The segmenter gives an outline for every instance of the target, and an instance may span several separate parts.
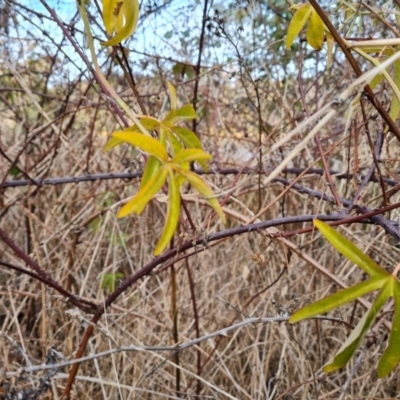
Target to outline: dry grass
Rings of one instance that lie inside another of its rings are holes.
[[[378,399],[399,398],[400,382],[398,372],[383,380],[375,379],[374,369],[386,345],[388,332],[382,326],[372,331],[354,358],[343,370],[321,377],[321,367],[333,356],[350,332],[347,326],[328,320],[310,320],[292,326],[285,322],[248,325],[180,352],[178,360],[173,352],[151,351],[123,352],[81,363],[71,396],[77,399],[266,399]],[[316,232],[290,237],[290,241],[298,251],[292,251],[281,238],[267,239],[255,232],[229,238],[216,246],[210,245],[203,251],[163,271],[158,268],[124,292],[105,313],[95,328],[85,354],[92,354],[123,346],[173,346],[175,329],[181,343],[196,339],[196,322],[201,337],[249,317],[272,317],[278,314],[272,300],[283,306],[298,298],[297,308],[341,289],[301,255],[307,255],[349,286],[365,278],[358,269],[338,254]],[[100,284],[105,273],[122,273],[124,280],[153,260],[151,253],[162,229],[166,211],[165,203],[154,199],[141,216],[116,220],[117,204],[137,192],[139,180],[116,179],[40,186],[7,187],[1,189],[1,227],[13,241],[56,281],[72,293],[97,303],[102,302],[110,292]],[[22,63],[14,65],[20,77],[35,94],[10,89],[4,96],[0,112],[1,179],[24,179],[24,173],[33,178],[61,177],[143,170],[143,161],[127,145],[107,153],[102,150],[108,134],[119,127],[107,101],[83,83],[74,88],[64,105],[68,88],[62,85],[46,86],[36,77],[37,65],[26,66]],[[34,366],[43,363],[51,345],[71,360],[79,346],[91,316],[70,306],[60,294],[27,276],[2,267],[0,309],[0,365],[3,376],[3,388],[11,387],[18,391],[25,385],[37,386],[41,373],[20,375],[19,368],[28,366],[24,354]],[[258,167],[258,136],[257,113],[241,100],[254,95],[249,82],[246,94],[241,81],[232,82],[225,73],[216,69],[204,76],[200,89],[199,112],[202,116],[198,130],[206,148],[216,157],[214,167]],[[263,173],[277,166],[291,148],[303,138],[301,133],[284,148],[272,154],[267,150],[305,116],[294,107],[300,96],[295,79],[284,88],[265,80],[258,85],[264,100],[262,110],[269,133],[262,132]],[[237,187],[227,207],[232,212],[226,228],[238,226],[275,200],[285,187],[278,183],[264,184],[255,174],[206,176],[218,193]],[[329,166],[344,172],[364,172],[371,164],[371,151],[361,129],[361,117],[356,113],[354,126],[345,132],[347,113],[342,113],[318,135],[325,151],[341,141],[350,132],[351,136],[327,155]],[[394,240],[376,225],[356,224],[338,229],[383,266],[390,269],[397,263],[399,250]],[[283,216],[326,214],[336,211],[336,206],[290,189],[284,197],[263,212],[259,220],[271,220]],[[161,78],[138,77],[137,84],[149,113],[157,117],[166,96]],[[188,202],[189,211],[200,233],[210,233],[225,229],[215,218],[205,227],[211,210],[200,203]],[[396,140],[388,134],[384,140],[381,169],[385,177],[393,178],[398,165],[399,150]],[[329,314],[355,326],[364,311],[360,304],[351,304]],[[43,398],[60,399],[70,370],[64,368],[52,378],[52,385]],[[292,162],[292,167],[307,168],[319,157],[316,146],[311,142]],[[350,200],[359,186],[357,178],[333,179],[338,195]],[[301,177],[300,185],[330,194],[325,178],[315,174]],[[16,74],[2,65],[1,87],[20,88]],[[25,264],[1,241],[0,260],[21,266]],[[381,194],[379,184],[371,182],[362,193],[361,203],[365,204]],[[177,86],[182,102],[192,97],[193,81]],[[289,232],[311,225],[307,223],[278,226]],[[183,229],[175,243],[197,234]],[[317,92],[310,91],[307,100],[316,108]],[[40,66],[55,75],[60,67],[45,64]],[[136,106],[134,97],[125,91],[125,100]],[[354,374],[342,398],[341,391],[354,370]],[[373,136],[380,130],[378,122],[372,122]],[[396,211],[386,217],[393,220],[399,219]],[[376,199],[368,207],[379,206],[381,199]],[[323,86],[327,78],[321,77],[318,85]],[[362,357],[361,364],[356,366],[357,357]],[[40,95],[46,89],[47,97]]]

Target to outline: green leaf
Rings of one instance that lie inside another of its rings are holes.
[[[92,230],[94,233],[98,233],[102,225],[102,221],[103,222],[101,217],[95,217],[88,225],[88,229]]]
[[[377,85],[381,82],[384,76],[383,74],[377,74],[372,80],[369,85],[371,89],[375,89]]]
[[[194,79],[195,75],[195,71],[193,67],[191,66],[185,66],[185,69],[184,69],[186,76],[190,79]]]
[[[372,260],[364,254],[351,242],[342,236],[328,225],[315,219],[314,224],[335,248],[370,275],[371,279],[348,288],[297,311],[289,320],[291,323],[323,313],[362,296],[370,291],[380,288],[380,292],[370,309],[362,318],[335,356],[332,361],[324,366],[323,371],[330,372],[343,367],[350,359],[373,323],[379,311],[390,297],[394,297],[395,309],[393,324],[388,346],[381,358],[378,367],[378,376],[382,378],[388,375],[396,366],[400,360],[400,283],[397,278],[384,270]]]
[[[123,206],[120,210],[118,214],[118,218],[122,218],[132,213],[140,214],[148,203],[156,193],[160,190],[166,179],[168,174],[168,168],[162,166],[156,173],[139,191],[134,197],[133,199]]]
[[[323,367],[323,372],[331,372],[343,367],[350,359],[374,321],[379,311],[390,296],[391,294],[390,285],[386,285],[381,290],[368,313],[365,314],[359,322],[346,341],[342,346],[332,361]],[[390,279],[390,277],[385,279]]]
[[[289,25],[288,30],[286,41],[286,49],[289,49],[293,43],[295,38],[298,36],[305,25],[311,14],[313,10],[312,6],[308,3],[299,6],[294,15]]]
[[[161,163],[157,158],[153,156],[149,156],[143,174],[139,189],[142,189],[147,183],[157,172],[160,168],[161,167]]]
[[[179,185],[180,186],[182,186],[186,179],[181,175],[179,174],[178,173],[176,178]],[[183,163],[179,164],[179,167],[187,171],[191,170],[190,169],[190,164],[188,161],[187,163]]]
[[[148,116],[138,116],[140,120],[141,123],[146,130],[150,131],[157,130],[160,124],[160,121],[155,118]],[[141,132],[139,128],[135,125],[132,126],[136,128],[135,129],[136,131]]]
[[[172,71],[175,75],[179,75],[182,74],[182,73],[184,69],[184,65],[180,63],[176,63],[176,65],[175,63],[172,69]]]
[[[103,0],[103,19],[106,30],[109,35],[116,34],[109,40],[101,44],[104,46],[113,46],[132,35],[136,27],[139,15],[139,4],[138,0]]]
[[[159,140],[161,144],[162,144],[164,148],[167,148],[167,138],[169,135],[169,128],[165,127],[162,123],[160,123],[159,128]]]
[[[343,255],[362,269],[372,277],[386,277],[390,275],[387,271],[384,270],[375,262],[354,245],[351,241],[347,239],[324,222],[318,220],[314,220],[314,224],[325,238]]]
[[[116,283],[119,279],[123,278],[124,274],[120,272],[115,272],[117,273],[104,273],[101,284],[101,288],[103,289],[107,288],[109,292],[113,292],[115,289]]]
[[[171,169],[169,169],[169,191],[168,189],[169,199],[167,216],[163,232],[159,240],[153,253],[156,256],[160,254],[168,245],[172,238],[176,230],[179,221],[180,203],[181,199],[179,189],[179,185],[176,179],[174,171]]]
[[[395,311],[388,345],[379,362],[377,371],[379,378],[383,378],[387,376],[396,367],[400,360],[400,283],[396,277],[392,276],[391,278],[392,291],[392,295],[394,299]]]
[[[199,192],[201,196],[203,196],[219,216],[224,224],[226,223],[226,218],[221,206],[218,201],[214,196],[213,192],[201,177],[191,171],[187,171],[181,168],[175,168],[179,174],[183,176],[192,185],[195,190]]]
[[[20,174],[20,171],[18,167],[14,166],[10,169],[9,174],[14,178]]]
[[[321,50],[323,46],[324,40],[324,25],[322,20],[313,7],[311,13],[309,22],[306,33],[306,38],[308,43],[316,50]]]
[[[194,132],[184,127],[172,126],[171,129],[174,134],[178,137],[187,148],[192,148],[203,149],[202,145],[200,141]],[[199,163],[204,170],[204,171],[208,171],[208,169],[207,164],[203,161],[200,160]]]
[[[187,104],[176,110],[172,110],[168,113],[163,122],[169,124],[169,126],[173,124],[175,124],[182,121],[187,121],[195,119],[197,116],[195,111],[192,105],[191,104]]]
[[[381,288],[386,278],[377,277],[379,278],[373,278],[337,292],[330,296],[322,299],[303,308],[297,311],[290,317],[289,322],[293,323],[322,314],[326,313],[331,310],[356,299],[374,290]]]
[[[168,136],[172,148],[173,154],[174,155],[178,154],[183,148],[183,146],[181,142],[177,139],[175,135],[173,135],[170,128],[166,126],[163,125],[164,129],[164,131]]]
[[[167,162],[168,158],[168,154],[164,146],[157,140],[149,136],[140,133],[134,132],[127,132],[115,132],[112,136],[118,139],[125,141],[138,148],[142,151],[157,158],[161,161]]]
[[[212,156],[202,150],[198,149],[183,149],[185,150],[181,150],[178,154],[176,154],[172,161],[173,162],[178,164],[186,162],[190,162],[203,160],[207,160],[212,159]]]
[[[168,81],[167,84],[169,95],[171,106],[171,110],[176,110],[177,104],[177,96],[175,88],[172,84],[172,83]]]
[[[187,148],[195,148],[202,149],[202,145],[200,141],[194,132],[184,127],[172,126],[171,129],[179,138]]]

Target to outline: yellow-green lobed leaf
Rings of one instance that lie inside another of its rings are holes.
[[[139,191],[134,197],[134,198],[122,207],[118,214],[118,218],[122,218],[132,213],[140,214],[143,210],[147,204],[152,198],[161,188],[165,181],[168,175],[168,168],[162,166],[156,173]]]
[[[289,25],[288,30],[286,41],[286,49],[288,50],[291,46],[296,38],[300,33],[310,16],[313,10],[312,6],[308,3],[299,6],[292,18],[292,19]]]
[[[351,241],[347,239],[324,222],[318,220],[314,220],[314,224],[325,238],[343,255],[362,269],[372,277],[386,277],[390,275],[387,271],[383,270],[379,265],[354,245]]]
[[[116,138],[124,141],[129,143],[134,146],[139,148],[140,150],[153,156],[164,162],[168,160],[168,154],[164,146],[157,140],[149,136],[139,133],[133,132],[115,132],[112,136]]]
[[[169,168],[169,186],[168,193],[169,197],[168,206],[167,216],[163,231],[161,236],[157,244],[153,254],[158,255],[166,248],[173,236],[176,230],[179,221],[180,203],[180,199],[179,185],[176,178],[173,170]]]

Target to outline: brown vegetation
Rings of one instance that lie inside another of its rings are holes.
[[[212,64],[205,55],[214,48],[216,39],[230,41],[207,31],[197,98],[198,123],[195,130],[214,159],[205,178],[224,203],[229,223],[224,227],[202,200],[192,195],[189,187],[183,188],[183,199],[197,231],[191,229],[185,217],[170,248],[176,248],[175,256],[166,259],[121,293],[95,325],[84,355],[95,354],[125,346],[175,346],[203,337],[251,317],[283,317],[274,322],[248,324],[178,352],[150,350],[116,352],[81,363],[70,396],[77,399],[326,399],[398,399],[400,384],[398,371],[382,381],[374,378],[374,368],[388,341],[383,319],[392,320],[390,305],[346,369],[324,376],[320,368],[333,356],[363,314],[363,304],[356,302],[330,313],[328,317],[289,325],[285,320],[293,310],[366,278],[356,268],[331,248],[318,232],[297,232],[310,227],[316,214],[333,220],[349,218],[400,201],[397,194],[382,196],[382,192],[398,186],[399,140],[387,130],[369,102],[365,102],[365,119],[359,103],[340,108],[337,114],[271,183],[266,178],[314,126],[307,126],[274,153],[269,149],[296,126],[324,106],[354,81],[353,71],[338,51],[331,72],[319,72],[322,54],[296,49],[284,80],[277,78],[282,59],[271,44],[256,52],[257,64],[249,71],[239,59]],[[126,144],[106,153],[102,150],[111,132],[124,128],[110,102],[87,71],[73,72],[61,50],[67,46],[65,37],[49,50],[40,44],[52,37],[49,32],[32,38],[16,29],[41,17],[16,2],[10,1],[14,13],[6,28],[0,26],[0,45],[5,58],[0,63],[0,224],[1,231],[0,252],[0,364],[3,391],[11,398],[62,398],[71,366],[31,372],[20,371],[33,365],[58,363],[73,359],[94,316],[90,304],[101,305],[117,286],[155,260],[152,252],[162,229],[166,211],[164,195],[157,196],[141,215],[118,220],[116,215],[120,205],[137,192],[144,163],[141,155]],[[159,117],[168,111],[166,80],[174,82],[182,105],[192,101],[196,78],[171,73],[171,61],[153,52],[132,63],[135,73],[124,75],[111,57],[118,54],[118,63],[128,66],[119,48],[103,56],[103,70],[126,103],[137,112]],[[377,219],[372,218],[337,228],[389,271],[398,261],[400,236],[388,234],[388,226],[398,233],[398,211],[393,209]],[[272,221],[271,227],[207,242],[209,235],[254,222]],[[77,305],[45,280],[49,277],[68,292],[87,302]],[[30,270],[35,263],[48,275],[41,281],[17,269]],[[383,103],[389,87],[383,81],[374,92]],[[80,26],[74,18],[64,20],[72,32],[79,32]],[[268,59],[265,76],[259,71],[262,59]],[[185,51],[171,58],[187,62]],[[152,70],[137,71],[146,61]],[[318,147],[323,151],[327,165],[322,164]],[[12,241],[19,249],[15,252],[4,237]],[[19,42],[17,36],[33,41],[29,44]],[[49,54],[34,54],[36,46]],[[380,164],[374,167],[373,150]],[[141,35],[142,17],[136,35]],[[295,179],[298,186],[286,188]],[[184,259],[185,251],[195,253]],[[139,97],[130,89],[134,85]],[[132,50],[131,57],[140,57]],[[190,62],[195,72],[197,64]]]

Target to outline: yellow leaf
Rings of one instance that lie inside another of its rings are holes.
[[[384,76],[383,74],[377,74],[369,84],[370,88],[374,90],[377,86],[382,80]]]
[[[173,170],[169,168],[169,200],[168,207],[167,216],[163,231],[161,236],[159,240],[153,253],[154,255],[158,255],[166,248],[173,236],[176,230],[179,221],[180,203],[181,199],[179,189],[179,185],[176,178]]]
[[[180,186],[182,186],[185,181],[185,177],[182,177],[184,176],[178,174],[176,178],[179,185]],[[188,162],[184,163],[179,164],[179,167],[187,171],[191,170],[190,169],[190,163]]]
[[[299,6],[292,19],[289,25],[288,30],[286,41],[286,49],[288,50],[291,46],[294,40],[300,33],[310,16],[313,10],[312,6],[308,3]]]
[[[113,137],[129,143],[134,146],[139,148],[142,151],[157,158],[161,161],[167,162],[168,158],[168,154],[164,146],[157,140],[149,136],[140,133],[134,132],[128,132],[124,131],[122,132],[116,132],[112,134]]]
[[[184,127],[172,126],[171,129],[179,138],[187,148],[195,148],[202,149],[202,145],[200,141],[194,132]]]
[[[118,218],[122,218],[132,213],[139,214],[141,213],[147,204],[158,191],[160,190],[166,179],[168,174],[168,168],[160,168],[156,174],[144,185],[134,197],[134,198],[122,207],[118,214]]]
[[[109,35],[116,34],[109,40],[101,44],[104,46],[113,46],[132,35],[135,29],[139,15],[139,4],[138,0],[103,0],[103,19],[106,30]]]
[[[153,156],[149,156],[143,174],[139,189],[142,189],[153,176],[157,173],[161,166],[160,162],[157,158]]]
[[[176,126],[172,126],[171,128],[172,132],[176,135],[185,146],[187,148],[195,148],[202,149],[202,145],[200,141],[194,132],[186,128]],[[199,163],[205,171],[208,171],[208,167],[204,161],[198,160]]]
[[[182,150],[177,154],[175,156],[172,161],[173,162],[177,164],[202,160],[207,160],[212,158],[212,156],[204,151],[199,149],[195,149],[191,148],[192,149],[186,149]]]
[[[157,130],[160,124],[160,121],[155,118],[148,116],[140,116],[139,118],[144,128],[150,131]],[[138,127],[137,126],[137,131],[140,131]]]
[[[179,109],[177,110],[172,110],[168,113],[163,122],[166,124],[168,123],[171,126],[179,122],[183,121],[187,121],[195,119],[197,116],[195,111],[192,105],[190,104],[186,104]]]
[[[202,178],[196,174],[190,171],[187,171],[181,168],[173,166],[179,174],[183,176],[193,187],[197,191],[201,194],[216,212],[219,216],[224,224],[226,223],[226,218],[221,206],[218,201],[213,192]]]
[[[311,13],[309,22],[306,33],[306,38],[308,43],[316,50],[321,50],[323,46],[324,38],[324,25],[322,20],[316,11],[312,7],[312,11]]]
[[[392,96],[390,110],[389,114],[393,121],[397,121],[396,120],[399,115],[400,111],[400,102],[398,98],[394,93]],[[400,61],[398,60],[397,60],[393,62],[394,68],[394,82],[398,89],[400,89]]]
[[[180,152],[183,148],[183,146],[182,144],[175,135],[171,132],[171,128],[162,124],[164,129],[164,133],[168,136],[172,149],[173,153],[174,156]]]
[[[120,0],[103,0],[103,19],[104,25],[108,34],[111,35],[114,33],[117,23],[118,17],[120,13],[123,2]]]
[[[158,129],[161,123],[156,119],[152,117],[144,116],[137,116],[140,120],[142,125],[146,130],[151,131]],[[113,148],[125,142],[124,141],[115,137],[110,137],[112,138],[105,144],[104,151],[108,151]],[[135,124],[122,131],[117,131],[112,133],[112,136],[115,133],[128,132],[132,133],[134,132],[141,133],[140,128]]]
[[[176,110],[177,104],[177,96],[175,87],[168,81],[167,83],[169,95],[171,106],[171,110]]]
[[[112,137],[111,137],[109,141],[108,141],[104,147],[104,150],[105,152],[110,150],[115,147],[123,143],[123,141],[119,139]]]

